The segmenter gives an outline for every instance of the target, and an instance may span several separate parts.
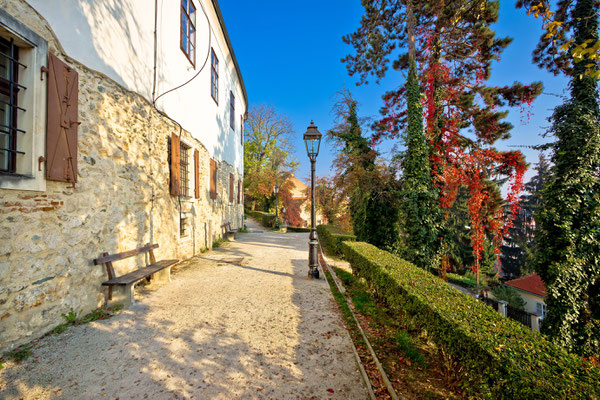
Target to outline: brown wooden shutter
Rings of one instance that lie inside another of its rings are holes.
[[[217,197],[217,165],[216,161],[211,159],[210,164],[210,195],[211,199],[215,200]]]
[[[200,184],[199,179],[200,181],[199,174],[199,152],[196,148],[194,151],[194,166],[195,194],[195,198],[200,198]]]
[[[47,114],[46,155],[46,178],[50,180],[76,183],[77,179],[77,129],[79,124],[78,119],[78,73],[72,68],[52,54],[48,56],[48,91]]]
[[[229,202],[232,203],[234,202],[234,179],[235,181],[234,175],[230,173],[230,183],[229,198]]]
[[[238,179],[238,193],[237,200],[238,204],[240,204],[242,203],[241,198],[242,194],[242,190],[241,179]]]
[[[171,195],[176,196],[180,195],[180,138],[174,133],[172,133],[170,143],[170,150],[171,154],[170,161],[170,191]]]

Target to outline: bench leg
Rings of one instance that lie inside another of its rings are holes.
[[[151,285],[158,284],[169,283],[171,282],[170,275],[171,267],[168,267],[163,269],[152,274],[151,279]]]
[[[108,301],[108,306],[112,305],[121,304],[125,307],[127,307],[134,303],[134,283],[124,286],[112,286],[112,299]]]

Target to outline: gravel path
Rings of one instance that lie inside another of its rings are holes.
[[[0,398],[5,399],[146,399],[364,399],[368,397],[351,350],[351,341],[335,308],[335,304],[325,280],[311,281],[307,279],[307,253],[308,233],[274,233],[273,232],[240,234],[237,241],[184,263],[172,274],[172,283],[154,290],[136,290],[137,303],[113,318],[74,327],[65,333],[48,337],[35,344],[33,357],[17,365],[8,361],[0,372]],[[249,220],[248,226],[255,231],[262,230]]]

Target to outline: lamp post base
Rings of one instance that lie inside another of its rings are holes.
[[[311,233],[311,239],[309,243],[309,271],[308,273],[309,279],[319,279],[318,260],[318,242],[316,239],[316,232],[314,229]],[[314,238],[312,237],[314,234]]]
[[[308,275],[308,279],[310,280],[317,279],[317,281],[320,277],[319,271],[318,268],[313,268],[315,269],[309,270]]]

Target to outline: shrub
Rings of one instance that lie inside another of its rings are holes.
[[[492,290],[492,293],[497,300],[501,300],[505,301],[510,305],[521,310],[525,310],[525,303],[521,296],[515,288],[508,286],[498,286]]]
[[[466,390],[474,396],[492,399],[575,399],[599,398],[600,394],[600,370],[577,356],[570,354],[547,340],[540,334],[529,330],[520,324],[502,316],[486,305],[453,289],[444,281],[406,261],[366,243],[345,241],[342,246],[345,257],[350,263],[355,274],[365,279],[375,294],[383,299],[393,309],[401,310],[412,318],[416,324],[426,331],[431,340],[450,354],[466,369]]]
[[[340,228],[332,225],[320,225],[316,228],[320,243],[331,253],[337,255],[342,255],[342,251],[341,244],[344,241],[355,241],[356,237],[349,233],[344,231]]]
[[[260,211],[256,211],[246,210],[245,213],[250,216],[258,220],[259,223],[265,227],[271,228],[275,226],[276,222],[276,219],[275,214],[272,214]]]
[[[288,226],[287,229],[288,232],[310,232],[311,230],[310,228],[298,227],[294,227]]]

